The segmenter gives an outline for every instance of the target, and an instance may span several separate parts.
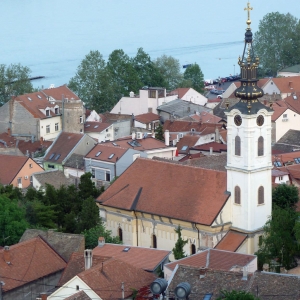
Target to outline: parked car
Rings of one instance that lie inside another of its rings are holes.
[[[216,86],[212,85],[209,85],[204,88],[207,90],[211,90],[216,89]]]
[[[215,94],[217,94],[218,90],[216,89],[212,89],[211,88],[210,93]]]

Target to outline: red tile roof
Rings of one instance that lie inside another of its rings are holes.
[[[45,161],[47,161],[59,164],[64,160],[71,151],[83,137],[85,135],[81,134],[64,132],[61,132],[60,134],[54,142],[50,150],[46,156],[44,160]],[[54,154],[54,155],[50,161],[50,159],[51,155]],[[59,157],[57,156],[60,155]],[[57,159],[55,158],[58,157]]]
[[[109,256],[123,261],[135,267],[143,269],[143,270],[152,272],[170,255],[171,251],[148,248],[129,246],[127,245],[109,244],[108,243],[101,247],[95,247],[93,250],[93,256]],[[127,252],[123,251],[126,247],[130,249]]]
[[[215,247],[215,249],[230,251],[235,252],[242,244],[246,239],[247,238],[247,234],[240,233],[232,230],[229,230],[225,236],[222,239]]]
[[[10,246],[9,250],[1,249],[0,252],[0,279],[4,281],[5,285],[2,287],[5,292],[13,289],[35,280],[62,270],[66,267],[66,263],[42,238],[38,237],[33,239]],[[5,259],[10,261],[10,264],[6,263]],[[7,253],[9,253],[9,258],[7,257]]]
[[[283,165],[287,163],[292,163],[292,164],[296,163],[294,159],[296,158],[300,158],[300,151],[293,151],[295,152],[284,153],[272,155],[272,162],[274,163],[276,161],[281,162],[282,166]]]
[[[101,299],[106,300],[116,299],[120,298],[121,294],[121,287],[123,281],[125,290],[125,298],[127,298],[133,293],[133,289],[139,290],[142,287],[150,285],[156,278],[152,273],[149,273],[139,268],[137,268],[120,260],[112,259],[79,274],[78,277],[84,281]]]
[[[235,266],[243,267],[248,265],[252,261],[257,257],[254,255],[249,255],[226,251],[214,249],[207,249],[207,250],[173,262],[165,265],[165,267],[171,270],[175,269],[176,265],[181,265],[195,267],[200,267],[198,268],[204,267],[212,269],[219,270],[229,271]]]
[[[84,291],[79,291],[81,292],[78,292],[66,298],[63,299],[67,300],[88,300],[93,299],[89,297]]]
[[[107,128],[111,126],[111,124],[110,123],[96,122],[86,122],[84,126],[84,130],[86,133],[91,132],[101,132]]]
[[[198,116],[197,114],[189,116],[196,121],[199,122],[200,122],[204,124],[206,123],[210,123],[214,124],[219,123],[222,119],[219,117],[207,112],[201,112]]]
[[[199,122],[184,121],[178,120],[174,121],[166,120],[163,127],[163,131],[168,130],[171,132],[189,132],[193,129],[195,129],[195,132],[206,134],[209,134],[206,132],[211,131],[209,132],[214,132],[216,128],[217,128],[221,129],[222,125],[223,124],[213,124],[207,123],[203,124]]]
[[[292,95],[284,99],[284,101],[288,106],[291,109],[299,114],[300,114],[300,92],[297,92]]]
[[[300,90],[300,78],[299,76],[296,76],[292,77],[286,77],[272,78],[272,80],[278,88],[279,89],[281,93],[288,93],[299,92]]]
[[[56,100],[61,101],[64,96],[64,99],[73,100],[80,100],[80,98],[74,93],[65,85],[59,87],[46,89],[42,90],[42,94],[43,93],[47,96],[49,96],[55,99]]]
[[[169,95],[178,95],[178,98],[181,99],[185,96],[185,94],[191,89],[189,88],[178,88],[176,89],[172,91],[171,91]]]
[[[15,177],[25,164],[26,162],[29,158],[25,156],[5,155],[1,155],[0,153],[0,183],[4,185],[7,185],[11,183]]]
[[[192,167],[153,160],[139,158],[103,193],[96,200],[104,205],[131,211],[134,210],[191,222],[207,225],[211,225],[228,199],[228,195],[225,194],[226,188],[226,173],[218,171]]]
[[[184,153],[188,152],[190,148],[191,148],[196,144],[200,137],[200,135],[199,134],[189,135],[191,134],[187,134],[183,136],[176,145],[177,149],[178,149],[179,153]],[[188,148],[182,148],[186,146]]]
[[[215,142],[213,142],[209,143],[200,145],[198,145],[191,148],[201,151],[210,151],[211,146],[213,148],[213,152],[227,152],[227,146],[228,145]]]
[[[128,149],[126,148],[122,148],[118,146],[114,146],[111,141],[110,143],[96,145],[85,157],[86,158],[90,158],[95,160],[111,162],[115,162],[114,163],[124,155]],[[114,154],[111,159],[109,157],[113,154]],[[118,143],[112,142],[117,145],[118,145]],[[99,154],[98,156],[96,155]]]
[[[146,124],[151,123],[151,122],[160,120],[160,118],[157,114],[151,113],[147,113],[143,114],[137,115],[135,117],[135,120],[141,123]]]
[[[274,111],[273,115],[271,116],[271,120],[274,121],[276,121],[288,108],[287,104],[284,101],[280,100],[282,101],[277,101],[273,103],[273,107],[272,107]]]

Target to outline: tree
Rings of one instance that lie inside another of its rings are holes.
[[[86,249],[92,249],[98,245],[98,241],[99,237],[104,237],[106,243],[110,243],[121,244],[119,237],[116,237],[111,235],[111,231],[107,230],[101,219],[100,219],[97,225],[96,226],[82,232],[83,235],[84,233],[85,239],[85,245]]]
[[[152,61],[150,57],[143,49],[144,48],[139,48],[136,55],[132,60],[133,65],[138,74],[139,77],[142,84],[142,86],[155,87],[164,87],[165,85],[164,79],[162,75],[160,73],[158,69]]]
[[[79,190],[79,197],[82,199],[86,199],[91,196],[95,198],[99,196],[101,193],[101,191],[100,190],[96,188],[95,183],[91,180],[92,176],[93,175],[89,172],[85,173],[80,177],[80,182],[78,186]]]
[[[173,90],[177,88],[182,81],[183,79],[183,75],[180,70],[181,68],[179,60],[172,57],[173,56],[161,55],[163,56],[157,58],[154,62],[155,65],[158,70],[163,77],[166,85],[165,87],[168,89]]]
[[[164,135],[163,126],[160,124],[156,127],[155,132],[155,138],[159,140],[164,141]]]
[[[290,208],[295,209],[296,204],[299,200],[298,189],[293,185],[280,184],[272,190],[272,202],[279,207],[284,209],[285,208]]]
[[[85,199],[82,207],[82,211],[81,211],[79,220],[78,225],[78,232],[82,232],[83,230],[87,230],[97,225],[99,221],[99,209],[95,202],[94,198],[92,197],[88,197],[90,198]]]
[[[99,51],[90,51],[86,56],[81,62],[74,77],[72,77],[68,85],[86,104],[90,109],[94,109],[100,112],[104,112],[111,109],[115,103],[114,104],[114,99],[113,86],[111,83],[111,74],[107,71],[106,67],[106,63]]]
[[[30,80],[30,76],[31,70],[27,67],[23,66],[20,64],[12,64],[8,66],[1,64],[0,67],[0,106],[10,100],[11,96],[16,95],[14,96],[21,95],[26,93],[30,93],[34,90]]]
[[[191,87],[200,93],[203,93],[204,91],[204,76],[198,64],[196,63],[194,63],[187,67],[184,73],[184,79],[186,80],[190,80],[192,84],[192,86]]]
[[[182,229],[179,224],[178,228],[173,230],[178,234],[178,238],[175,244],[175,246],[172,250],[175,258],[177,260],[186,257],[186,256],[183,249],[184,247],[188,242],[188,240],[183,240],[181,236],[181,233]]]
[[[12,200],[4,195],[0,195],[0,246],[11,245],[17,243],[28,226],[28,224],[25,219],[25,210],[17,204],[17,200]]]
[[[117,102],[122,96],[128,96],[131,91],[137,93],[142,86],[142,82],[140,80],[137,72],[133,65],[131,60],[128,55],[123,52],[125,51],[118,49],[120,50],[114,50],[110,55],[108,59],[106,70],[110,73],[115,94],[114,97]]]
[[[294,42],[299,40],[299,34],[296,35],[297,19],[290,14],[282,14],[278,12],[273,12],[265,15],[261,21],[260,19],[258,30],[254,36],[254,44],[255,54],[260,58],[261,68],[265,71],[265,75],[276,77],[278,70],[291,65],[297,61],[299,64],[299,55],[294,61]]]
[[[260,299],[256,297],[252,294],[248,292],[244,291],[236,291],[234,290],[230,291],[222,290],[221,292],[221,296],[218,297],[217,300],[223,300],[221,299],[230,300],[258,300]]]

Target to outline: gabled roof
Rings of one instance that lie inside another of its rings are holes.
[[[300,147],[300,130],[295,130],[289,129],[277,142],[277,143],[281,143],[291,145],[298,147]]]
[[[176,219],[207,225],[211,225],[226,202],[229,196],[226,192],[226,173],[218,171],[192,167],[153,160],[138,158],[108,189],[97,198],[97,201],[105,206],[113,207],[131,211],[133,210]]]
[[[212,142],[210,143],[199,145],[193,147],[192,146],[193,150],[206,151],[210,151],[210,148],[212,148],[213,152],[227,152],[227,146],[228,145],[215,142]]]
[[[189,152],[189,149],[193,147],[197,142],[200,138],[200,136],[199,134],[189,135],[191,134],[187,134],[183,136],[176,145],[177,149],[178,149],[179,153],[185,153]]]
[[[191,89],[189,88],[178,88],[174,90],[169,93],[171,95],[178,95],[178,98],[181,99],[185,96],[185,94]]]
[[[62,270],[65,268],[66,264],[62,257],[55,252],[40,236],[27,241],[19,243],[9,247],[9,250],[1,249],[0,252],[0,279],[6,283],[2,288],[5,292],[49,275]],[[8,260],[11,263],[7,263]]]
[[[198,122],[201,122],[202,124],[209,123],[215,124],[220,122],[222,119],[220,117],[216,116],[211,113],[207,112],[202,112],[199,114],[195,114],[190,116],[192,119]]]
[[[137,268],[120,260],[112,259],[104,262],[104,263],[94,267],[79,274],[78,277],[84,281],[101,299],[106,300],[116,299],[120,298],[121,292],[121,286],[123,282],[125,289],[124,293],[125,299],[133,294],[133,289],[138,290],[143,287],[151,284],[156,278],[152,273],[149,273],[139,268]]]
[[[96,160],[110,162],[115,163],[125,154],[128,149],[126,148],[122,148],[118,146],[115,146],[111,143],[119,144],[116,142],[107,142],[109,143],[102,144],[98,144],[84,157],[88,159],[90,158]]]
[[[295,92],[294,94],[289,96],[284,99],[284,101],[288,106],[291,109],[297,113],[300,114],[300,92]]]
[[[29,158],[25,156],[5,155],[0,154],[0,183],[4,185],[7,185],[11,183],[15,177],[25,164]],[[35,163],[34,160],[33,163]]]
[[[127,245],[121,245],[107,243],[101,247],[98,246],[93,249],[93,256],[109,256],[123,261],[135,267],[143,269],[143,270],[152,272],[170,255],[171,251],[148,248],[138,247]],[[124,251],[124,249],[129,249],[128,251]]]
[[[272,78],[272,80],[278,88],[279,89],[281,93],[288,93],[299,92],[300,90],[300,78],[299,76],[296,76],[292,77],[286,77]]]
[[[99,132],[99,133],[111,126],[112,126],[111,123],[97,122],[86,122],[84,126],[84,130],[86,133],[91,132]]]
[[[293,152],[283,153],[276,155],[272,155],[272,162],[281,162],[282,165],[287,164],[292,164],[297,163],[298,165],[298,161],[296,160],[295,162],[295,158],[296,159],[300,158],[300,151],[295,151]]]
[[[299,74],[300,72],[300,64],[296,64],[298,65],[295,65],[281,69],[279,72],[284,72],[295,73]]]
[[[61,132],[59,136],[57,137],[48,153],[44,159],[44,161],[52,162],[54,163],[61,164],[66,157],[68,156],[71,151],[83,137],[85,135],[81,134],[64,132]]]
[[[82,290],[83,291],[80,291],[66,298],[63,299],[67,300],[89,300],[93,298],[91,298]]]
[[[66,161],[64,165],[66,167],[82,170],[84,170],[84,155],[78,154],[73,153]]]
[[[242,267],[246,266],[255,259],[256,259],[256,255],[250,255],[237,253],[233,252],[214,249],[208,249],[203,251],[182,259],[169,263],[163,266],[171,270],[175,269],[176,265],[181,265],[202,268],[200,267],[218,270],[230,271],[236,266]]]
[[[52,170],[49,170],[33,174],[33,175],[41,185],[42,187],[46,187],[46,183],[51,185],[57,189],[59,189],[62,185],[67,186],[74,184],[75,184],[75,179],[72,177],[67,178],[64,174],[64,172],[56,169]]]
[[[229,230],[219,243],[215,246],[215,249],[230,251],[235,252],[242,244],[246,239],[247,238],[247,234],[244,234],[236,231],[230,230]]]
[[[46,89],[42,90],[42,93],[49,97],[51,97],[56,100],[58,101],[62,101],[62,98],[70,100],[80,100],[80,98],[74,93],[65,85],[59,87]]]
[[[276,121],[288,108],[287,104],[284,101],[280,100],[282,101],[278,101],[274,102],[273,106],[272,107],[274,111],[273,115],[271,116],[271,120],[274,121]]]
[[[157,114],[151,113],[146,113],[144,114],[137,115],[133,118],[135,118],[135,120],[141,123],[146,124],[156,121],[159,121],[160,119],[160,118]]]
[[[222,129],[222,124],[214,124],[206,123],[204,124],[199,122],[193,121],[188,121],[178,120],[174,121],[166,120],[163,127],[163,131],[168,130],[171,132],[191,132],[191,130],[198,133],[207,134],[214,132],[216,128]]]

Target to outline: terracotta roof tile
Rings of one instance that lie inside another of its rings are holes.
[[[276,121],[288,108],[287,104],[285,102],[281,101],[278,101],[273,103],[273,107],[272,107],[274,111],[273,115],[271,116],[271,120],[274,121]]]
[[[101,132],[107,128],[113,125],[109,124],[111,123],[97,122],[86,122],[84,126],[84,130],[86,133],[93,132]]]
[[[97,201],[101,203],[105,206],[109,206],[129,210],[135,209],[137,211],[168,217],[180,220],[188,221],[206,225],[211,225],[221,209],[225,204],[228,198],[226,192],[226,173],[218,171],[192,167],[175,164],[153,160],[138,158],[108,189],[97,198]]]
[[[128,149],[126,148],[122,148],[118,146],[114,146],[112,143],[116,144],[116,145],[120,144],[117,142],[108,142],[104,144],[98,144],[84,157],[86,158],[90,158],[95,160],[111,162],[115,162],[114,163],[124,155]],[[112,157],[110,156],[113,155]]]
[[[66,263],[42,238],[38,237],[12,246],[11,245],[8,251],[4,249],[0,249],[0,279],[5,282],[3,289],[4,291],[8,291],[30,282],[62,270],[66,267]],[[10,264],[6,264],[5,258],[10,260]],[[6,251],[9,253],[9,258],[5,257]]]
[[[282,165],[289,163],[295,164],[296,163],[295,159],[300,158],[300,151],[293,151],[295,152],[283,153],[275,155],[272,155],[272,162],[274,163],[275,161],[280,162],[281,162]]]
[[[143,269],[147,271],[153,272],[157,267],[159,265],[168,257],[171,251],[148,248],[129,246],[125,245],[111,244],[107,243],[102,247],[95,247],[93,250],[93,256],[109,256],[123,261],[135,267]],[[127,252],[123,251],[126,247],[130,249]]]
[[[82,279],[90,288],[96,292],[101,299],[105,300],[118,299],[121,294],[121,285],[123,281],[125,288],[125,298],[128,298],[133,292],[132,288],[138,290],[143,287],[149,285],[157,278],[152,274],[147,272],[139,268],[137,268],[120,260],[113,259],[105,261],[103,264],[94,267],[90,269],[79,274],[78,277]]]
[[[210,143],[199,145],[193,147],[192,146],[193,150],[206,151],[210,151],[211,146],[214,153],[215,152],[227,152],[227,146],[228,145],[215,142],[212,142]]]
[[[168,130],[171,132],[191,132],[192,128],[196,132],[201,133],[205,131],[206,130],[210,130],[210,132],[214,132],[216,128],[222,129],[222,124],[213,124],[207,123],[203,124],[199,122],[187,121],[178,120],[174,121],[166,120],[163,127],[163,131]]]
[[[229,230],[225,236],[223,238],[215,247],[215,249],[230,251],[234,252],[240,247],[247,237],[247,234],[243,234],[232,230]]]
[[[181,259],[165,265],[165,267],[171,270],[175,269],[176,265],[181,265],[201,268],[202,267],[206,267],[210,269],[230,271],[233,267],[237,265],[240,267],[246,266],[257,257],[254,255],[250,255],[237,253],[233,252],[214,249],[207,249],[207,250],[197,253],[186,258]]]
[[[178,95],[178,98],[181,99],[183,98],[186,93],[191,89],[189,88],[178,88],[170,92],[170,95]]]
[[[192,119],[198,122],[200,122],[204,124],[207,123],[215,124],[220,122],[222,119],[220,117],[216,116],[211,113],[207,112],[202,112],[199,114],[195,114],[190,116]]]
[[[157,114],[151,113],[146,113],[144,114],[136,115],[135,118],[135,120],[141,123],[146,124],[147,124],[154,121],[159,121],[160,119],[160,118]]]
[[[200,138],[200,135],[197,134],[193,135],[187,134],[183,136],[176,145],[177,149],[178,149],[179,153],[188,153],[190,148],[192,148],[197,142]]]
[[[45,188],[47,183],[53,186],[54,188],[59,189],[62,185],[67,186],[74,184],[75,184],[75,178],[71,177],[67,178],[64,174],[64,172],[56,169],[52,170],[49,170],[41,172],[36,173],[33,175],[41,185],[41,186]]]
[[[278,88],[279,89],[281,93],[288,93],[299,92],[300,90],[300,78],[299,76],[296,76],[292,77],[288,77],[272,78],[272,80]]]
[[[300,92],[296,92],[292,95],[291,95],[284,99],[284,101],[288,106],[291,109],[299,114],[300,114]]]
[[[89,297],[84,291],[79,291],[81,292],[78,292],[66,298],[63,299],[67,300],[88,300],[93,299]]]
[[[47,96],[49,96],[56,100],[61,101],[62,101],[62,98],[72,100],[70,99],[76,100],[80,100],[80,98],[74,93],[65,85],[54,88],[51,88],[42,90],[43,93]]]

